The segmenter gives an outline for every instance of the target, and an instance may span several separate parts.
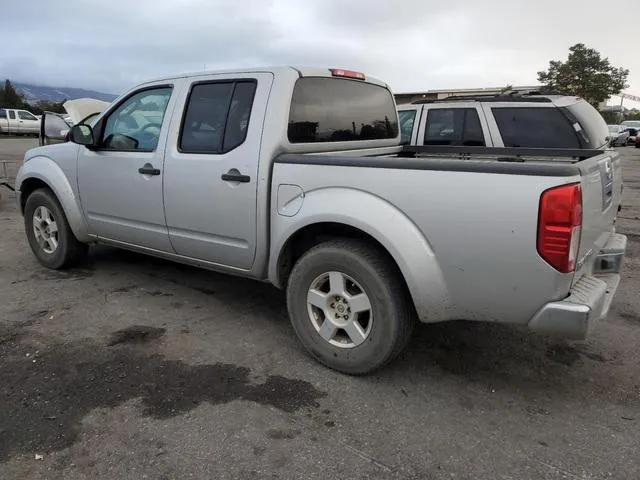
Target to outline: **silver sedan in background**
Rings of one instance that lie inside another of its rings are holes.
[[[626,146],[629,136],[629,131],[620,125],[608,125],[609,133],[609,143],[611,147],[620,146]]]

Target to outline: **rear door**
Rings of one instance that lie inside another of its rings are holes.
[[[274,75],[270,73],[245,73],[190,78],[180,103],[182,111],[176,113],[172,122],[165,156],[164,205],[170,240],[177,254],[219,265],[247,270],[252,267],[256,249],[258,164],[266,107]]]
[[[19,133],[19,125],[17,116],[15,110],[11,109],[12,110],[7,110],[8,118],[8,132],[11,133]]]
[[[420,125],[417,135],[417,145],[466,146],[492,146],[484,114],[476,102],[461,102],[454,105],[425,104],[421,117]]]

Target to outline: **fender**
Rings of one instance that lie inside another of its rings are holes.
[[[328,222],[345,224],[363,231],[378,241],[390,254],[396,262],[407,284],[419,317],[422,322],[436,322],[455,318],[454,311],[442,272],[432,248],[418,227],[401,211],[385,200],[370,193],[359,190],[346,188],[324,188],[303,193],[302,204],[294,216],[285,216],[278,213],[277,209],[272,209],[272,239],[268,272],[269,279],[275,286],[281,286],[281,281],[278,277],[278,259],[289,238],[302,228],[314,224]],[[278,206],[278,199],[272,199]]]
[[[47,184],[56,196],[61,205],[66,216],[71,229],[77,239],[81,242],[91,242],[93,239],[89,236],[88,229],[82,210],[79,199],[64,172],[59,165],[49,158],[44,156],[36,156],[27,160],[20,168],[16,178],[16,193],[19,207],[21,204],[21,196],[22,186],[24,182],[32,178],[36,178]]]

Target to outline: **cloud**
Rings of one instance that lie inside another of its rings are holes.
[[[61,2],[25,0],[4,5],[0,25],[5,39],[11,39],[12,48],[0,50],[0,76],[40,84],[90,88],[117,93],[148,78],[187,71],[209,69],[273,65],[337,66],[358,69],[387,81],[395,91],[528,84],[536,84],[536,72],[546,68],[550,59],[565,59],[570,45],[581,42],[597,49],[615,65],[631,69],[629,92],[640,96],[640,57],[634,53],[637,17],[624,14],[612,21],[602,12],[602,4],[593,0],[524,0],[517,2],[502,0],[451,0],[447,2],[427,0],[303,0],[244,0],[240,2],[221,0],[112,0],[104,3],[91,0],[68,0]]]

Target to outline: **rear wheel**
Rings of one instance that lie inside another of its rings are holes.
[[[36,257],[44,266],[54,269],[60,269],[70,266],[85,256],[88,249],[87,245],[80,242],[76,239],[69,225],[63,210],[55,195],[48,189],[37,189],[29,195],[26,202],[24,214],[26,234],[31,248]]]
[[[414,322],[414,312],[397,268],[384,252],[364,242],[349,240],[332,240],[312,248],[295,264],[287,284],[287,301],[290,318],[294,329],[300,341],[310,356],[329,367],[344,373],[357,375],[369,373],[383,366],[403,350],[410,337]]]

